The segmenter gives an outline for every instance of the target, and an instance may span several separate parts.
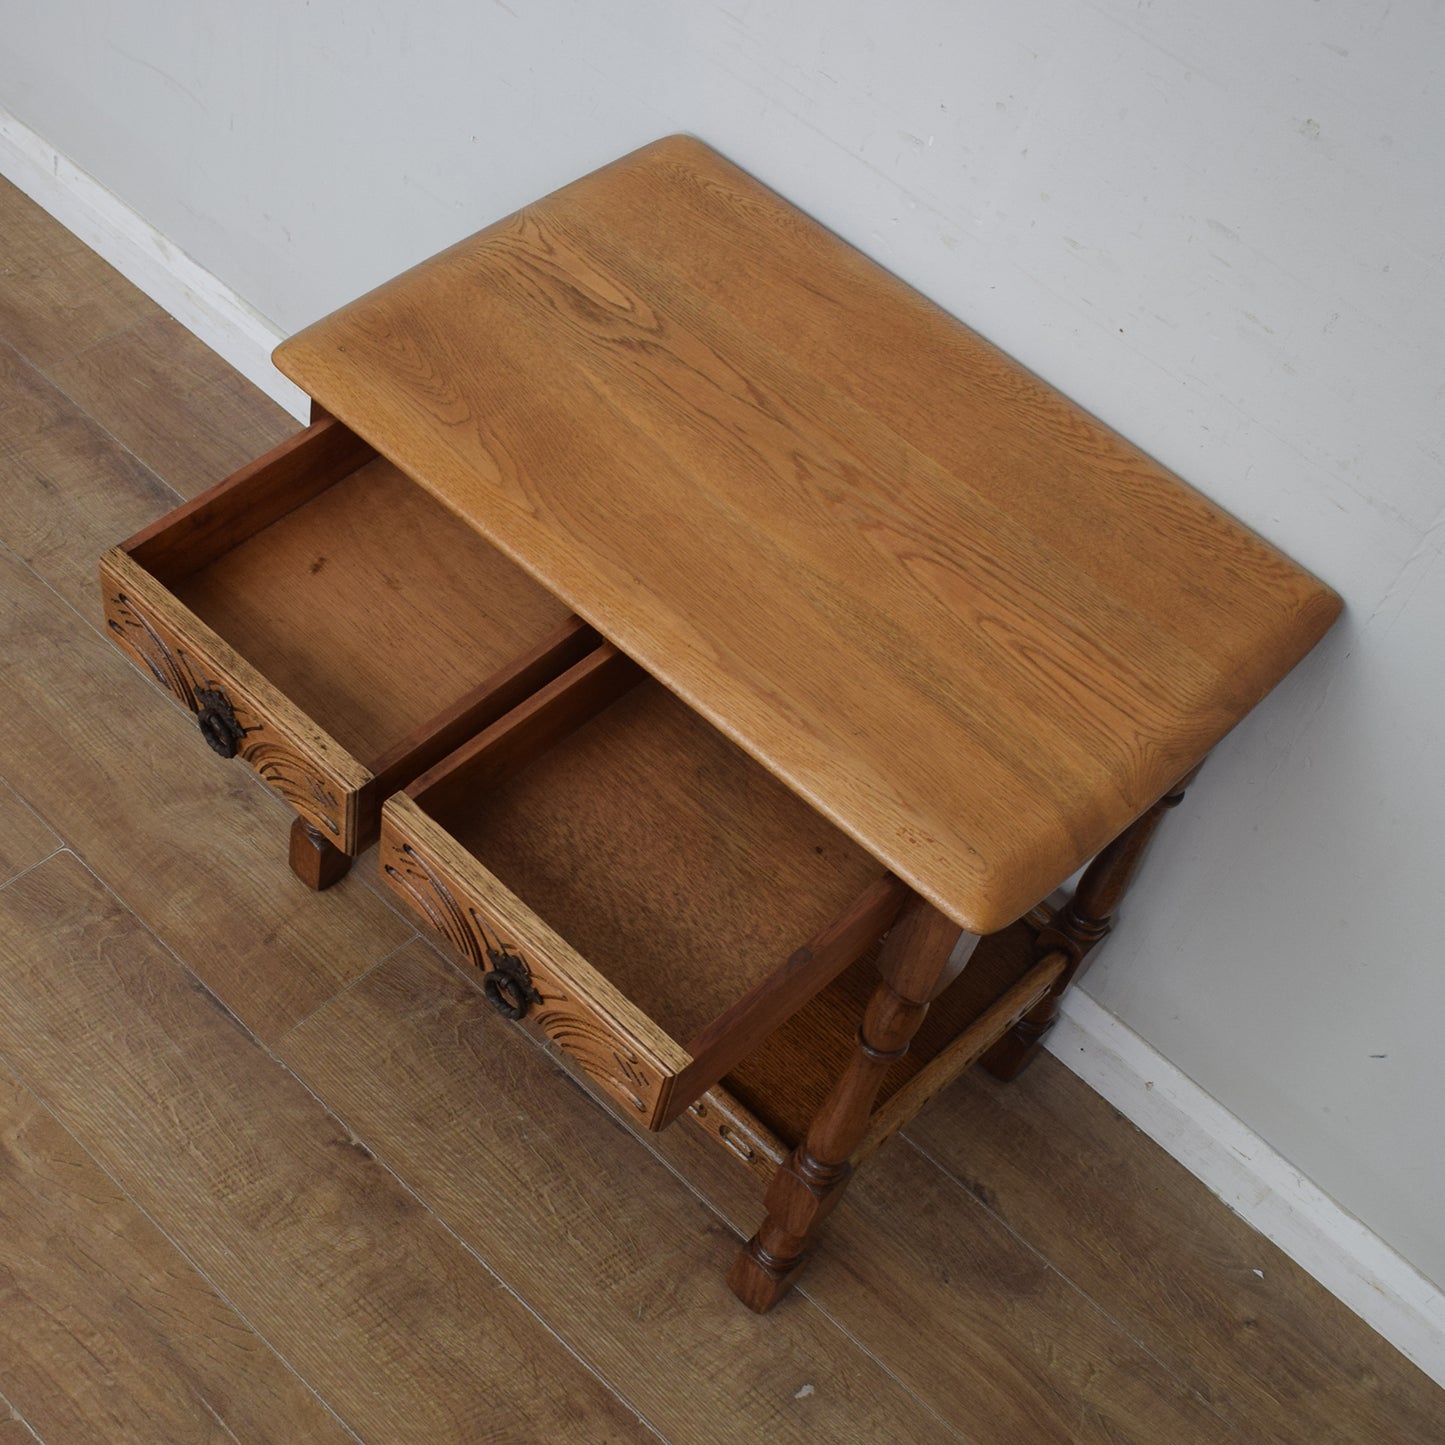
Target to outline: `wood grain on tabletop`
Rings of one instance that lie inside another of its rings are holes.
[[[371,891],[347,879],[320,898],[291,877],[286,866],[288,813],[235,762],[222,762],[199,743],[193,718],[165,699],[115,648],[11,555],[0,547],[0,688],[7,700],[0,712],[0,750],[6,776],[17,790],[198,973],[246,1024],[264,1038],[274,1037],[410,936],[411,929]]]
[[[63,846],[60,837],[7,785],[0,780],[0,885]]]
[[[74,858],[60,853],[0,892],[0,1054],[62,1124],[290,1365],[362,1438],[429,1441],[471,1438],[625,1440],[649,1438],[652,1433],[292,1075],[254,1041]]]
[[[4,1308],[0,1310],[0,1388],[42,1439],[55,1441],[230,1440],[344,1441],[353,1438],[273,1351],[233,1310],[77,1142],[8,1071],[0,1070],[0,1219],[0,1273],[4,1279]]]
[[[978,1072],[961,1079],[936,1107],[907,1126],[906,1135],[1102,1307],[1107,1313],[1234,1425],[1258,1438],[1346,1445],[1375,1440],[1397,1445],[1434,1445],[1445,1438],[1445,1393],[1279,1250],[1052,1057],[1043,1055],[1013,1084],[1004,1087]]]
[[[294,1030],[278,1045],[282,1056],[392,1168],[396,1170],[544,1316],[564,1324],[568,1341],[670,1440],[952,1440],[956,1436],[893,1379],[893,1364],[869,1357],[819,1311],[804,1305],[761,1332],[726,1291],[722,1277],[736,1242],[701,1201],[557,1071],[549,1056],[495,1015],[479,991],[422,944],[415,942]]]
[[[1339,601],[1315,579],[987,344],[695,140],[675,136],[609,166],[443,253],[282,344],[279,367],[513,555],[602,632],[741,743],[964,927],[989,933],[1029,908],[1191,767],[1320,637]]]

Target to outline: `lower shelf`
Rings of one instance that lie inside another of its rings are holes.
[[[760,1177],[767,1179],[805,1135],[809,1124],[854,1050],[858,1023],[876,985],[875,950],[870,951],[774,1033],[686,1114],[689,1119]],[[862,1162],[970,1065],[1043,995],[1065,965],[1061,954],[1035,959],[1036,937],[1050,916],[1042,907],[1002,931],[983,939],[957,980],[932,1004],[907,1054],[898,1060],[885,1078],[867,1135],[853,1159]]]

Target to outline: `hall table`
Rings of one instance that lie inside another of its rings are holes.
[[[679,135],[643,148],[481,232],[301,332],[277,349],[276,364],[315,400],[310,428],[107,555],[101,573],[112,637],[195,715],[210,747],[247,762],[293,805],[292,867],[321,888],[379,835],[381,870],[400,896],[480,973],[488,998],[566,1050],[642,1128],[689,1119],[766,1181],[766,1216],[729,1276],[743,1302],[764,1311],[786,1292],[853,1169],[973,1061],[1010,1079],[1034,1056],[1079,965],[1103,936],[1153,830],[1208,752],[1319,640],[1340,609],[1330,589],[1031,374],[698,141]],[[1087,863],[1072,899],[1055,909],[1045,900]]]

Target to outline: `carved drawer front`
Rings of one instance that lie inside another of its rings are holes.
[[[240,759],[339,850],[352,855],[376,839],[381,801],[598,644],[569,610],[339,422],[327,416],[105,555],[100,574],[108,633],[137,666],[194,715],[204,744],[223,757]]]
[[[102,559],[101,573],[107,632],[131,660],[195,716],[202,739],[218,756],[239,758],[301,815],[344,851],[354,851],[357,796],[370,774],[317,728],[219,638],[149,577],[128,555],[116,548]]]
[[[499,1011],[535,1024],[647,1128],[661,1128],[701,1098],[746,1054],[870,947],[891,923],[906,893],[903,885],[615,649],[603,645],[482,732],[384,806],[379,863],[386,881],[426,924],[481,973],[484,991]],[[756,1148],[734,1125],[719,1135],[746,1161]]]
[[[476,859],[464,851],[405,795],[388,800],[383,812],[380,863],[384,878],[434,932],[483,974],[488,1000],[508,1017],[526,1017],[584,1067],[592,1077],[648,1127],[658,1127],[674,1077],[690,1062],[689,1056],[655,1026]]]

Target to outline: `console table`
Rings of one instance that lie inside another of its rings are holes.
[[[249,764],[293,806],[292,868],[321,888],[374,840],[391,887],[474,967],[495,1007],[555,1040],[645,1129],[690,1120],[766,1181],[765,1218],[729,1276],[743,1302],[764,1311],[785,1293],[853,1169],[973,1061],[1011,1078],[1032,1058],[1082,960],[1102,938],[1153,830],[1211,747],[1313,647],[1340,609],[1330,589],[993,347],[693,138],[671,137],[623,158],[433,258],[283,343],[275,360],[317,403],[310,428],[105,556],[101,575],[111,636],[196,718],[208,746]],[[1087,863],[1071,902],[1053,910],[1048,895]]]

